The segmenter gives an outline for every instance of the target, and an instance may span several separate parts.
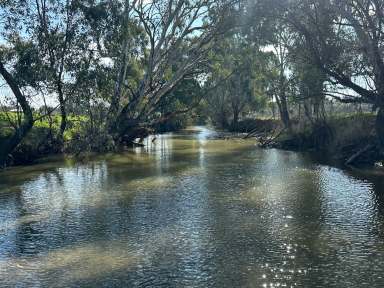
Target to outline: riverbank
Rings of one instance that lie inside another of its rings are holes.
[[[334,163],[358,166],[368,166],[381,165],[382,159],[376,145],[375,126],[375,114],[360,113],[341,117],[330,118],[327,122],[312,124],[304,124],[292,121],[291,131],[284,129],[280,121],[271,119],[247,119],[239,122],[236,129],[224,130],[211,129],[211,133],[206,136],[210,139],[223,139],[227,140],[253,138],[257,139],[258,145],[264,148],[268,147],[294,151],[304,151],[320,155]],[[47,159],[62,158],[69,158],[81,161],[110,152],[120,152],[135,146],[116,147],[108,135],[93,137],[94,134],[87,134],[84,125],[88,123],[86,119],[70,118],[68,128],[64,135],[64,142],[61,146],[56,143],[53,136],[60,125],[57,118],[51,127],[44,120],[36,124],[28,135],[12,154],[9,160],[8,166],[29,165],[47,161]],[[156,141],[156,136],[166,132],[173,132],[182,130],[187,133],[200,133],[198,126],[183,127],[181,124],[158,127],[150,141]]]
[[[5,167],[24,165],[30,165],[46,161],[46,159],[63,158],[72,158],[81,160],[111,152],[119,152],[123,151],[127,148],[142,146],[142,143],[137,142],[127,143],[116,143],[108,133],[106,133],[106,128],[98,121],[85,116],[73,115],[68,115],[66,127],[64,134],[60,135],[61,120],[60,115],[53,115],[42,118],[40,114],[35,113],[34,117],[39,120],[35,121],[33,127],[20,143],[8,156]],[[188,118],[182,118],[179,116],[164,122],[160,123],[138,135],[138,139],[147,137],[149,132],[153,135],[178,131],[186,127],[189,122]],[[0,150],[3,144],[8,140],[15,131],[15,126],[18,120],[18,114],[11,112],[0,112]]]
[[[256,126],[248,136],[257,138],[261,147],[270,147],[294,151],[304,151],[313,152],[333,161],[347,165],[358,166],[369,166],[380,165],[383,160],[382,156],[379,151],[375,131],[375,115],[370,113],[358,113],[349,115],[334,117],[322,122],[312,123],[300,123],[293,120],[291,129],[284,129],[282,125],[273,121],[273,126],[270,121],[260,120],[254,121],[254,126]]]

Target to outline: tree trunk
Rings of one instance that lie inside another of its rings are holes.
[[[376,130],[379,146],[380,151],[381,155],[384,155],[384,105],[383,107],[379,107],[379,108],[376,119]]]
[[[114,91],[112,95],[110,106],[107,115],[107,128],[110,134],[114,134],[116,127],[117,122],[120,121],[121,115],[119,115],[119,110],[121,97],[123,92],[123,87],[127,72],[129,61],[128,53],[129,43],[128,35],[125,33],[123,33],[123,42],[121,46],[122,52],[121,58],[119,60],[119,66],[116,77]],[[130,9],[128,1],[125,1],[124,13],[124,17],[122,21],[122,27],[125,27],[128,23],[129,11]],[[125,112],[122,113],[125,115]]]
[[[29,132],[33,125],[33,119],[28,117],[30,119],[24,119],[23,122],[20,127],[16,130],[12,136],[0,142],[0,168],[2,168],[6,167],[8,158],[12,151],[17,147],[27,134]],[[25,113],[23,117],[26,117]]]
[[[118,114],[119,110],[121,95],[123,90],[123,84],[126,76],[127,66],[128,66],[127,59],[127,40],[124,40],[123,51],[123,55],[121,60],[120,58],[120,66],[118,70],[118,73],[117,78],[115,82],[115,86],[110,105],[107,116],[107,123],[109,132],[111,132],[115,130],[116,120],[119,116]]]
[[[4,66],[2,62],[0,62],[0,73],[3,77],[6,82],[11,89],[21,107],[23,111],[23,119],[19,127],[17,128],[12,136],[0,142],[0,168],[5,167],[7,163],[7,159],[10,153],[16,148],[31,129],[33,125],[33,115],[32,110],[26,98],[20,89],[17,82]]]
[[[271,105],[272,118],[275,119],[276,119],[275,112],[275,106],[273,105]]]
[[[63,143],[63,135],[65,131],[67,124],[67,116],[65,104],[64,95],[63,91],[62,86],[61,80],[58,80],[57,86],[58,90],[58,96],[60,105],[61,121],[59,133],[58,137],[61,143],[62,141]]]
[[[239,117],[239,111],[237,110],[236,109],[233,113],[233,117],[232,130],[237,131],[238,127]]]
[[[224,128],[224,129],[228,128],[229,124],[228,126],[227,114],[224,106],[222,100],[221,103],[220,107],[214,108],[215,110],[214,109],[213,119],[212,119],[215,125],[219,126],[220,128]]]
[[[285,128],[290,129],[291,124],[290,121],[290,115],[289,117],[288,107],[285,95],[281,97],[280,98],[280,103],[279,107],[281,119],[285,127]]]
[[[304,108],[304,112],[306,117],[310,122],[312,125],[316,124],[316,121],[313,120],[313,114],[312,105],[309,101],[308,99],[306,100],[305,100],[303,104]]]

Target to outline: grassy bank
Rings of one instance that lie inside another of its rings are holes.
[[[330,118],[325,122],[301,124],[293,122],[291,131],[286,130],[273,141],[272,145],[279,148],[293,150],[322,152],[326,156],[344,163],[357,165],[362,164],[373,164],[378,161],[382,161],[377,145],[377,141],[375,131],[375,121],[376,115],[372,113],[360,113],[356,114],[341,115]]]
[[[12,153],[9,157],[9,165],[29,164],[42,157],[62,153],[70,150],[78,136],[85,133],[84,129],[85,123],[89,120],[84,116],[79,116],[69,115],[67,118],[67,128],[63,136],[63,140],[58,141],[57,136],[61,121],[59,115],[52,115],[49,120],[47,117],[41,118],[39,114],[35,113],[33,118],[37,119],[28,134]],[[18,125],[18,117],[17,113],[9,112],[0,112],[0,143],[9,137],[14,133],[14,126]]]

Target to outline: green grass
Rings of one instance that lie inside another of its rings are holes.
[[[57,140],[56,136],[59,132],[61,121],[60,115],[52,115],[50,119],[47,117],[39,118],[41,117],[38,113],[34,113],[34,118],[37,119],[28,134],[12,154],[16,164],[29,163],[40,157],[61,151],[62,147]],[[63,136],[64,138],[64,147],[70,145],[75,146],[78,144],[71,144],[75,139],[75,135],[85,135],[85,125],[88,120],[86,116],[69,115],[67,118],[67,126]],[[0,112],[0,142],[9,137],[14,133],[14,129],[10,120],[15,123],[17,123],[18,115],[14,112]],[[54,137],[47,137],[51,134]]]
[[[81,115],[68,115],[67,118],[67,128],[64,134],[64,141],[70,141],[75,134],[81,133],[82,129],[82,124],[88,121],[88,117]],[[37,113],[34,113],[34,118],[39,120],[35,121],[30,133],[33,134],[35,130],[39,130],[50,129],[51,126],[54,134],[59,131],[61,120],[61,115],[52,115],[51,117],[52,121],[51,125],[48,116],[40,119],[41,115]],[[14,123],[18,123],[18,116],[16,112],[0,112],[0,138],[8,137],[12,134],[14,130],[10,121]]]

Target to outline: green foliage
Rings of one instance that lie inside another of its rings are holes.
[[[210,92],[206,100],[208,104],[208,110],[215,125],[228,129],[229,123],[235,127],[240,117],[250,112],[255,112],[266,107],[267,103],[266,86],[266,65],[269,54],[261,51],[240,34],[234,34],[222,40],[214,49],[211,55],[211,73],[206,85],[208,87],[215,87]]]
[[[158,132],[162,132],[179,130],[185,127],[193,122],[192,117],[196,112],[196,108],[200,107],[200,103],[203,96],[203,91],[198,82],[195,79],[191,78],[189,79],[185,79],[179,83],[175,89],[166,95],[159,104],[159,105],[155,113],[159,114],[165,117],[170,114],[179,111],[187,111],[186,113],[182,113],[171,118],[164,122],[159,123],[155,125],[155,130]]]

